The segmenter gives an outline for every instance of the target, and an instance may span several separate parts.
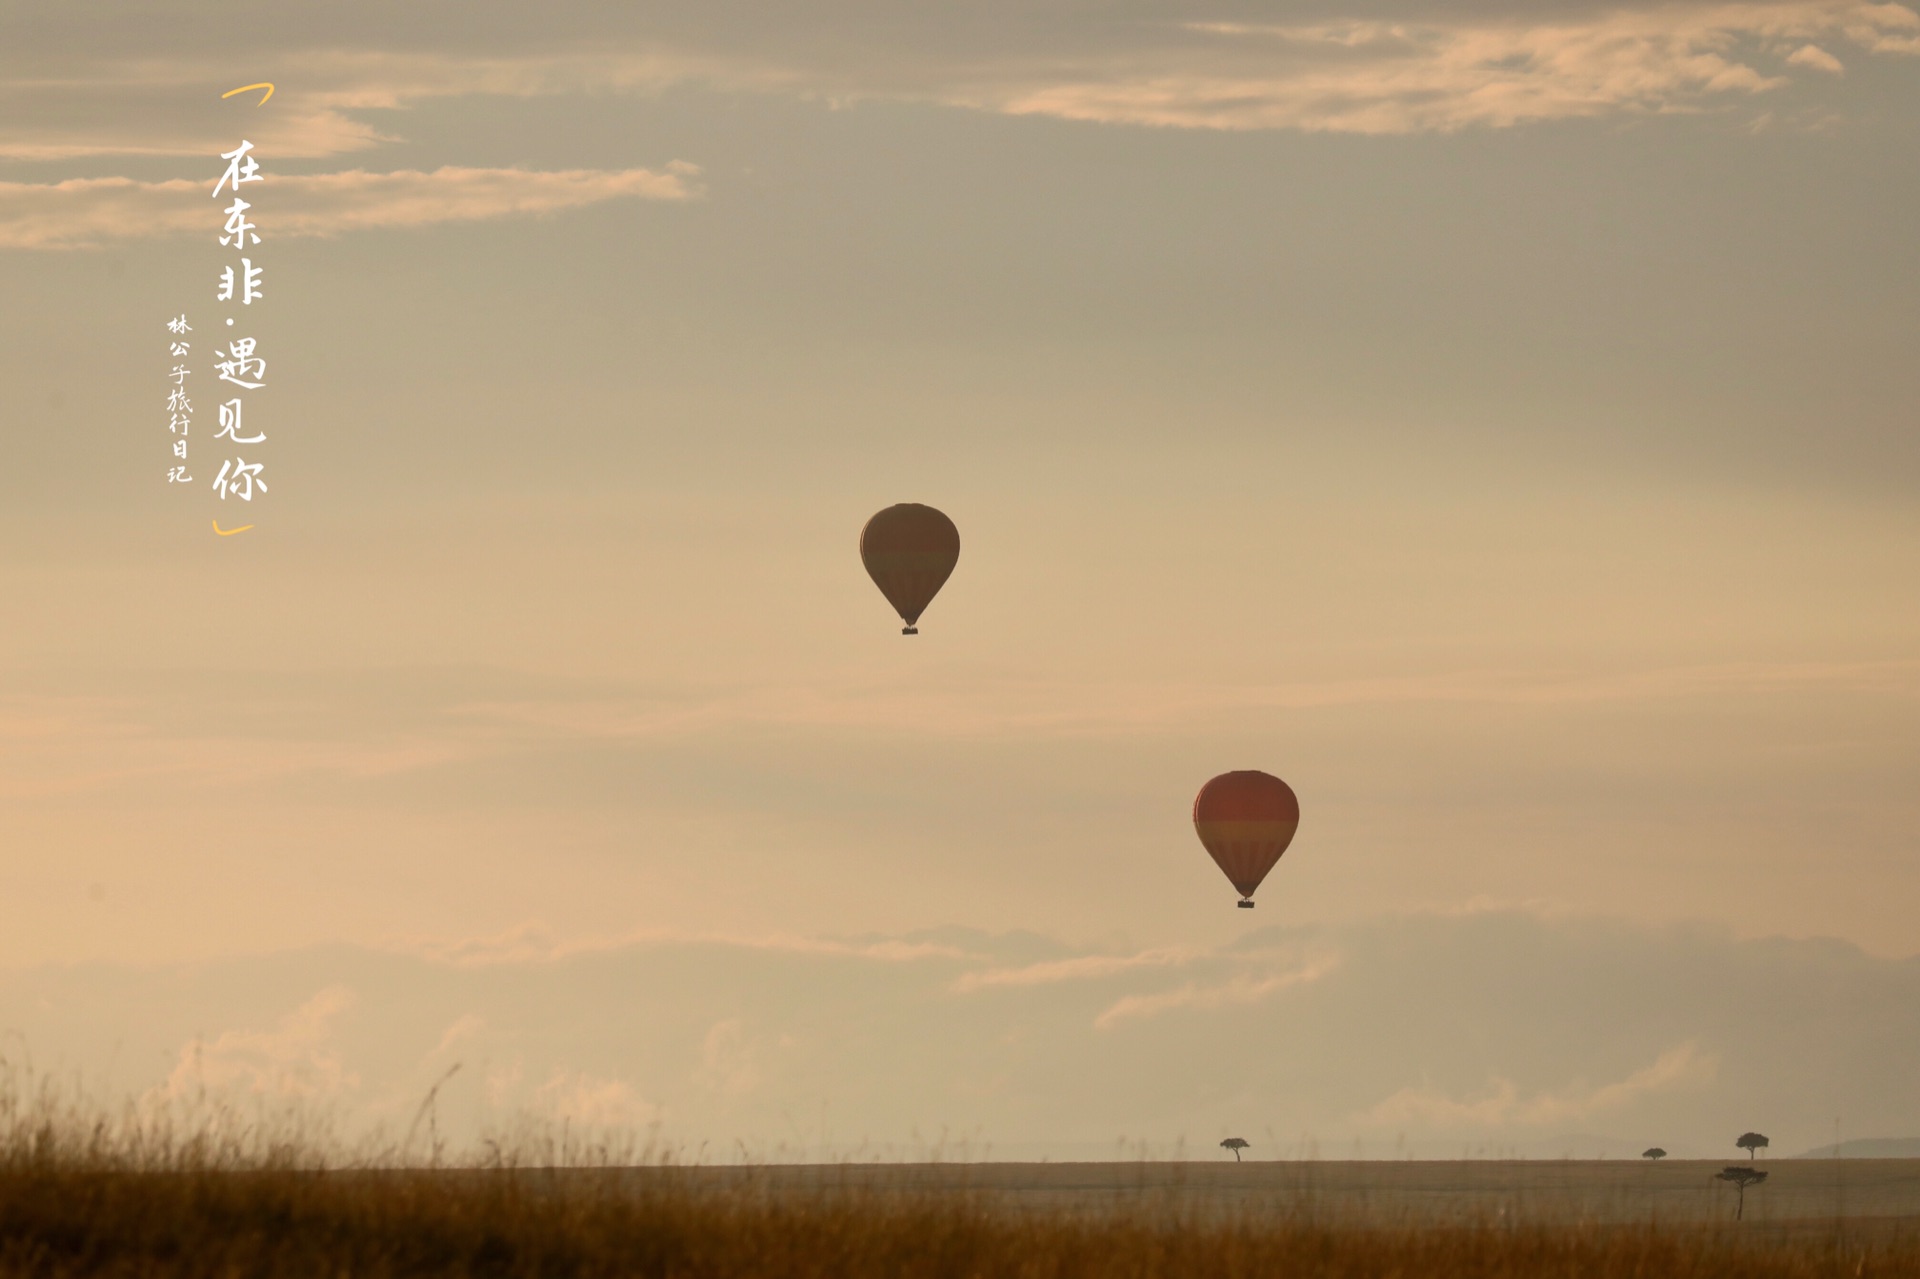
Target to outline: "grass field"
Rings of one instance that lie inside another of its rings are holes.
[[[1746,1221],[1731,1221],[1732,1189],[1710,1179],[1717,1164],[1552,1161],[814,1165],[682,1167],[660,1162],[635,1166],[596,1152],[531,1157],[464,1167],[396,1167],[390,1159],[327,1157],[321,1148],[238,1122],[184,1133],[151,1124],[45,1120],[0,1106],[0,1275],[223,1276],[847,1276],[1407,1276],[1920,1276],[1920,1160],[1775,1161],[1768,1184],[1749,1192]]]
[[[1660,1189],[1622,1187],[1637,1169],[1608,1165],[1243,1165],[1236,1169],[1167,1165],[891,1166],[701,1169],[319,1169],[292,1167],[194,1167],[138,1171],[48,1161],[19,1153],[0,1174],[0,1275],[239,1275],[1080,1276],[1393,1275],[1416,1276],[1920,1276],[1920,1220],[1910,1215],[1785,1216],[1781,1194],[1771,1214],[1739,1224],[1673,1216],[1631,1219],[1635,1204],[1679,1205],[1699,1168],[1660,1169]],[[1846,1168],[1862,1203],[1883,1206],[1911,1193],[1916,1169]]]

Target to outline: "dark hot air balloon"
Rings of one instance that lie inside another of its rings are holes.
[[[1285,782],[1267,773],[1249,770],[1225,773],[1205,783],[1195,799],[1193,817],[1198,838],[1242,897],[1239,907],[1253,908],[1252,894],[1286,850],[1299,824],[1300,812],[1296,795]]]
[[[916,621],[954,570],[960,547],[958,529],[946,515],[934,508],[913,502],[888,507],[871,517],[860,534],[860,553],[867,572],[905,623],[903,634],[917,634]]]

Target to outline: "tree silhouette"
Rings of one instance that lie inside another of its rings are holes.
[[[1736,1146],[1748,1151],[1751,1158],[1756,1150],[1769,1147],[1769,1140],[1765,1135],[1755,1132],[1748,1132],[1737,1138]]]
[[[1656,1161],[1667,1156],[1667,1152],[1663,1149],[1658,1147],[1652,1147],[1643,1152],[1643,1158]]]
[[[1768,1172],[1743,1166],[1727,1166],[1721,1173],[1715,1174],[1716,1178],[1736,1185],[1739,1191],[1736,1213],[1736,1220],[1742,1220],[1744,1205],[1744,1191],[1750,1185],[1756,1185],[1767,1180]]]
[[[1237,1162],[1241,1161],[1240,1151],[1250,1147],[1250,1143],[1240,1137],[1231,1137],[1222,1141],[1219,1145],[1232,1151]]]

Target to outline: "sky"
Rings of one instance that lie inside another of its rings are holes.
[[[25,3],[0,17],[0,421],[0,992],[9,1059],[79,1072],[106,1094],[175,1095],[187,1066],[253,1097],[394,1117],[453,1061],[468,1132],[515,1113],[651,1126],[684,1149],[911,1149],[941,1133],[1024,1155],[1210,1145],[1236,1124],[1266,1150],[1559,1151],[1568,1140],[1699,1149],[1771,1121],[1783,1146],[1911,1134],[1920,859],[1920,366],[1909,350],[1920,314],[1920,12],[1901,4],[985,3],[285,5]],[[204,390],[191,485],[168,485],[168,318],[188,315],[205,383],[219,332],[220,155],[249,140],[265,294],[243,312],[271,375],[247,400],[267,490],[222,500]],[[1193,792],[1229,768],[1273,771],[1301,796],[1300,835],[1246,913],[1192,836]],[[961,529],[959,567],[909,640],[861,569],[855,541],[870,513],[902,500],[939,506]]]

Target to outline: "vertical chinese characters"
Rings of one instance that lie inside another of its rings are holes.
[[[166,401],[172,456],[167,475],[168,484],[191,482],[186,463],[192,407],[184,385],[191,371],[185,362],[190,352],[191,344],[186,335],[192,331],[184,312],[167,322],[166,327],[170,336],[169,351],[173,364],[168,376],[172,386]]]
[[[226,217],[219,243],[241,254],[237,263],[224,266],[218,278],[215,301],[247,308],[264,297],[264,269],[241,251],[261,243],[257,227],[246,215],[254,206],[240,195],[243,184],[261,181],[258,162],[252,155],[252,144],[244,139],[236,149],[220,156],[229,163],[212,191],[215,200],[227,189],[233,201],[224,211]],[[263,431],[245,425],[244,400],[237,393],[218,407],[219,429],[213,438],[225,453],[224,441],[234,446],[232,457],[223,457],[212,487],[222,500],[230,498],[251,502],[256,494],[269,491],[263,476],[264,462],[248,462],[237,446],[259,444],[267,438]],[[234,336],[224,349],[215,349],[217,379],[246,392],[265,386],[266,360],[257,353],[257,340],[250,336]],[[236,320],[228,314],[225,325],[232,327]]]

